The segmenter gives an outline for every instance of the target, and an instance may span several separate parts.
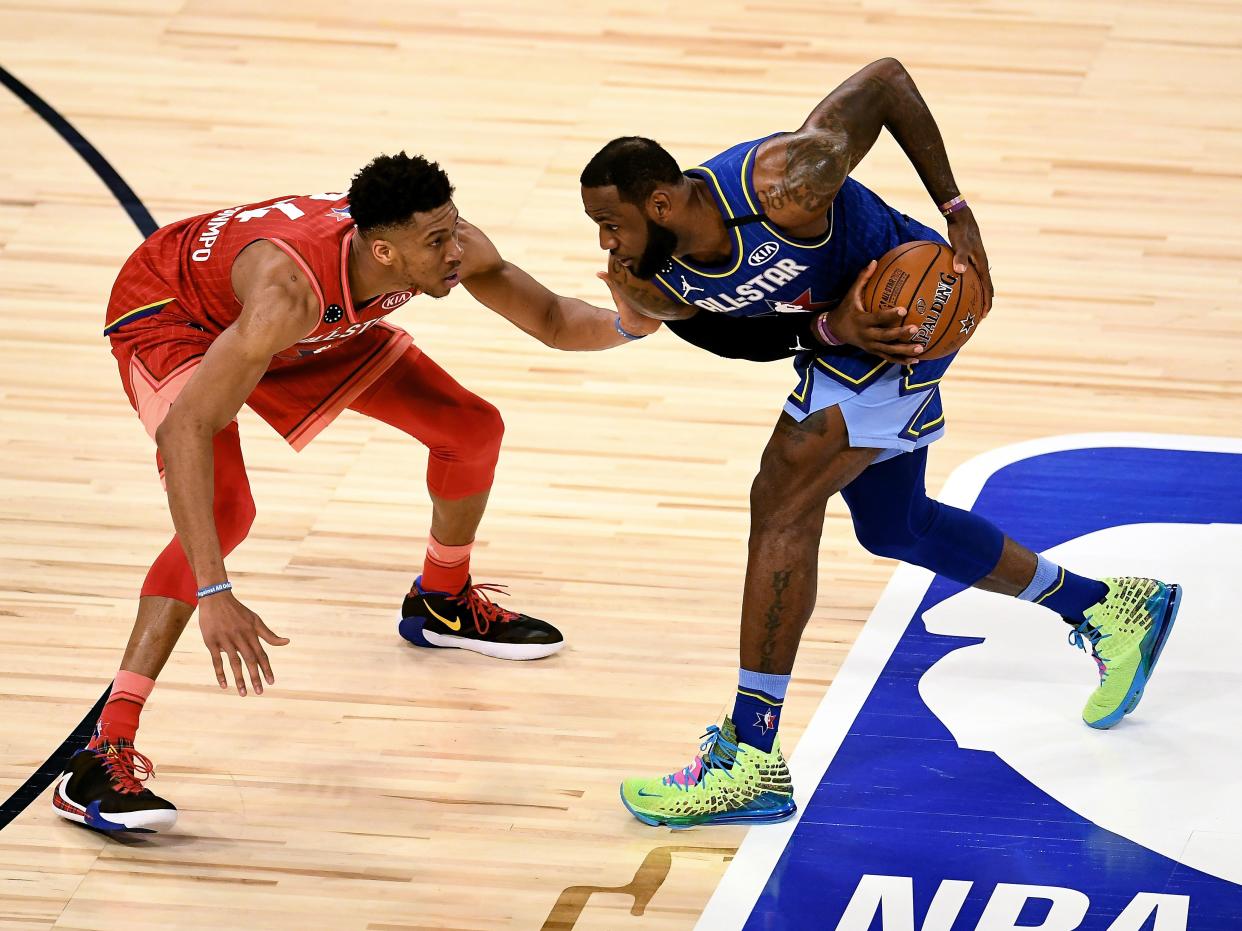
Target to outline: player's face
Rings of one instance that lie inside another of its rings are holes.
[[[457,272],[462,260],[462,248],[457,234],[458,212],[450,200],[443,206],[426,212],[414,213],[411,223],[385,236],[392,247],[392,269],[402,287],[419,291],[433,297],[445,297],[458,282]]]
[[[641,279],[650,280],[670,261],[677,248],[677,237],[671,230],[654,222],[638,206],[622,201],[614,186],[591,188],[583,186],[582,199],[587,215],[596,223],[599,230],[600,247],[616,257],[632,274]]]

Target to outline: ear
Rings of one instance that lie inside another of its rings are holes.
[[[666,220],[672,208],[672,200],[667,190],[658,188],[649,195],[646,205],[646,210],[650,218],[658,222]]]
[[[395,258],[395,252],[391,243],[383,239],[374,239],[370,245],[370,250],[373,258],[381,264],[387,266],[393,265]]]

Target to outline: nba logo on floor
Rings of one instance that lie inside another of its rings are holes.
[[[1038,441],[990,453],[958,469],[945,488],[944,500],[996,520],[1052,557],[1102,575],[1124,566],[1177,580],[1186,592],[1179,628],[1139,711],[1110,732],[1087,729],[1074,712],[1093,683],[1089,661],[1067,662],[1065,641],[1030,604],[998,598],[901,565],[790,761],[802,815],[793,823],[751,831],[698,927],[832,931],[1229,931],[1242,927],[1242,811],[1221,773],[1236,771],[1242,752],[1236,721],[1242,677],[1232,660],[1242,646],[1231,587],[1236,554],[1242,551],[1242,442],[1222,439],[1109,434]]]

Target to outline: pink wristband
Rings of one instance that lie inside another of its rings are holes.
[[[959,195],[944,203],[939,208],[942,215],[947,217],[952,213],[967,207],[968,205],[964,196]]]
[[[814,324],[816,333],[821,342],[830,346],[838,346],[843,345],[843,341],[836,337],[829,328],[827,320],[828,312],[824,312],[817,316]]]

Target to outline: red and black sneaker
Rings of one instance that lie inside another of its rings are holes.
[[[127,831],[152,833],[170,829],[176,823],[177,811],[174,805],[143,787],[142,782],[154,774],[153,763],[127,740],[118,740],[80,751],[70,760],[70,767],[55,783],[52,800],[54,811],[61,817],[101,831]]]
[[[496,658],[515,660],[539,659],[557,652],[564,646],[564,638],[556,628],[543,620],[503,609],[489,598],[486,592],[502,592],[503,586],[482,584],[474,586],[469,579],[458,594],[423,590],[421,575],[403,602],[398,630],[404,639],[420,647],[466,649]]]

